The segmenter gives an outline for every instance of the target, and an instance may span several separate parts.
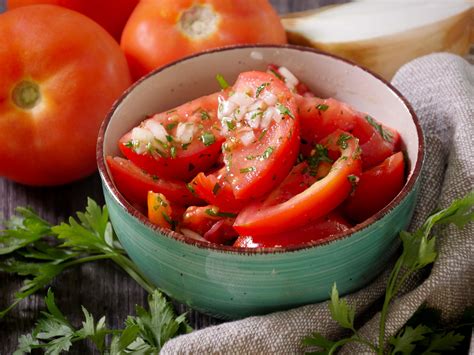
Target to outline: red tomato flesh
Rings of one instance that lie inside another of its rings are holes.
[[[219,107],[219,114],[223,127],[227,126],[226,141],[223,146],[224,161],[227,169],[228,179],[231,185],[236,199],[243,199],[259,197],[269,192],[283,180],[293,165],[299,150],[299,127],[295,99],[286,86],[271,74],[260,72],[247,72],[240,74],[232,89],[233,95],[229,95],[228,100],[221,100]]]
[[[305,225],[327,214],[337,207],[352,191],[353,185],[351,181],[361,174],[361,162],[358,142],[353,136],[345,132],[338,130],[326,138],[324,144],[331,150],[339,149],[341,153],[340,159],[336,160],[327,176],[313,184],[304,191],[284,202],[274,205],[269,205],[266,201],[253,203],[239,213],[233,227],[242,235],[263,235],[268,234],[268,230],[288,231]]]
[[[114,181],[117,187],[127,200],[134,204],[142,207],[146,206],[148,192],[151,191],[164,194],[171,202],[181,205],[195,205],[203,202],[191,193],[184,182],[175,180],[165,180],[152,175],[148,174],[128,160],[118,157],[107,156],[106,160]]]
[[[226,96],[225,92],[221,92],[199,98],[168,111],[157,114],[146,120],[126,134],[120,139],[119,144],[120,149],[124,155],[138,166],[149,173],[161,177],[188,181],[201,171],[205,171],[213,165],[218,159],[224,138],[221,134],[221,128],[217,116],[218,95]]]
[[[302,150],[303,154],[307,154],[313,147],[317,143],[322,139],[337,129],[345,130],[358,138],[362,151],[363,168],[367,169],[380,163],[385,159],[400,149],[400,136],[397,131],[383,125],[370,116],[359,113],[346,104],[331,98],[327,99],[322,99],[315,97],[304,97],[296,95],[301,125],[301,132]]]
[[[403,153],[398,152],[385,160],[379,165],[362,173],[354,194],[349,197],[344,207],[344,212],[348,217],[357,222],[361,222],[373,215],[387,205],[400,191],[404,185],[405,177],[405,167]]]
[[[287,232],[254,236],[239,236],[233,245],[237,247],[257,248],[262,247],[283,247],[299,245],[313,241],[324,239],[334,235],[342,233],[351,228],[351,224],[337,213],[330,213],[330,214],[315,221],[309,224]]]

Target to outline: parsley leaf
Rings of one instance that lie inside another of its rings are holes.
[[[329,307],[331,314],[332,318],[338,322],[342,327],[350,329],[354,329],[354,325],[355,309],[349,305],[347,303],[345,299],[340,300],[337,288],[335,283],[334,283],[331,294],[331,301]]]
[[[393,140],[393,134],[389,131],[383,128],[383,126],[375,120],[375,119],[368,115],[366,115],[365,118],[370,125],[374,127],[377,132],[381,135],[384,140],[388,142],[392,142]]]
[[[255,93],[255,97],[258,98],[258,97],[265,88],[265,87],[270,85],[270,83],[266,82],[267,83],[263,83],[258,87],[257,88]]]
[[[412,353],[416,346],[415,343],[425,339],[426,335],[432,332],[432,330],[426,326],[422,325],[418,325],[417,327],[413,328],[409,326],[404,329],[403,331],[389,339],[389,343],[394,346],[392,353],[395,354],[399,352],[404,355],[408,355]]]
[[[221,74],[217,74],[216,77],[216,79],[218,83],[221,88],[221,89],[225,90],[226,89],[230,86],[223,76]]]

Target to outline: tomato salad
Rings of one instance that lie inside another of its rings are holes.
[[[254,71],[241,73],[231,87],[221,75],[216,76],[223,89],[219,92],[199,98],[175,108],[149,117],[124,135],[118,143],[124,157],[107,157],[107,162],[117,188],[137,208],[147,215],[151,222],[198,240],[241,247],[282,247],[302,244],[342,233],[371,216],[390,202],[400,191],[405,181],[405,165],[400,136],[397,131],[335,99],[322,99],[317,97],[286,68],[269,65],[266,72]]]

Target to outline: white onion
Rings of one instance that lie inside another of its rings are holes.
[[[277,121],[275,122],[280,122],[281,120],[281,115],[279,111],[274,107],[269,107],[264,113],[262,118],[261,120],[260,127],[264,129],[268,127],[272,121],[273,120]]]
[[[136,140],[137,141],[146,143],[152,141],[154,137],[151,131],[145,128],[140,127],[136,127],[132,129],[131,136],[132,140]]]
[[[246,112],[245,119],[246,123],[251,127],[253,128],[257,128],[259,127],[262,114],[262,111],[254,110],[256,111],[251,111],[247,113]]]
[[[299,82],[298,80],[291,71],[289,71],[286,67],[282,66],[283,67],[279,67],[278,71],[285,79],[285,83],[286,83],[293,87],[297,85]]]
[[[195,232],[189,229],[180,229],[181,233],[185,236],[196,240],[208,242],[207,240],[202,237],[202,236]]]
[[[240,121],[244,116],[247,112],[248,110],[248,106],[241,106],[234,111],[233,116],[238,121]]]
[[[184,123],[180,122],[177,127],[176,134],[176,139],[181,142],[184,143],[189,143],[192,141],[195,130],[195,125],[192,123]]]
[[[248,106],[248,111],[252,111],[259,110],[264,111],[267,106],[263,100],[257,99],[255,102]]]
[[[262,100],[269,106],[274,106],[277,102],[277,96],[272,93],[268,91],[265,91],[261,96]]]
[[[237,92],[233,94],[233,95],[229,97],[228,101],[234,103],[239,106],[247,106],[251,105],[254,101],[254,99],[246,94],[241,92]]]
[[[247,129],[241,133],[240,136],[239,135],[241,141],[244,146],[248,146],[250,144],[254,141],[256,137],[252,129]]]
[[[161,141],[166,141],[166,135],[168,134],[166,130],[161,123],[159,123],[153,120],[147,120],[144,125],[152,134],[155,138]],[[148,140],[150,141],[154,138],[152,136],[152,138]]]

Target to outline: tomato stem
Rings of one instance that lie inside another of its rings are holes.
[[[34,82],[25,80],[18,83],[14,88],[12,92],[12,97],[14,104],[23,109],[31,109],[37,105],[40,100],[41,96],[39,85]]]

